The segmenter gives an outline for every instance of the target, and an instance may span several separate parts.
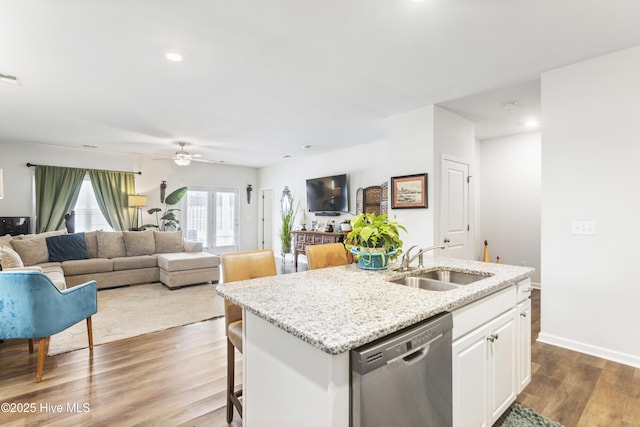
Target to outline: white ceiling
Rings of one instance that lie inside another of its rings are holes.
[[[498,136],[497,124],[505,117],[516,125],[524,119],[501,106],[509,100],[519,101],[518,112],[539,102],[539,73],[640,43],[640,2],[633,0],[427,0],[420,2],[409,0],[117,0],[0,0],[0,73],[17,75],[21,85],[0,84],[0,142],[31,142],[79,147],[83,144],[117,152],[172,154],[179,149],[175,141],[188,141],[187,151],[199,153],[208,159],[246,166],[264,166],[278,161],[285,155],[296,157],[386,139],[385,118],[427,105],[500,89],[476,99],[443,104],[478,122],[479,138]],[[185,61],[173,64],[163,57],[167,51],[181,52]],[[517,98],[519,90],[537,99]]]

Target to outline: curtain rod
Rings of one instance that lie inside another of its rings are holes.
[[[143,173],[140,171],[118,171],[116,172],[128,173],[132,173],[140,175]],[[29,161],[26,165],[28,167],[32,167],[41,166],[39,165],[30,163]]]

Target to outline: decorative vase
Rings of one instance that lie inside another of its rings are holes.
[[[395,250],[387,253],[383,252],[375,252],[361,251],[356,248],[352,248],[351,253],[357,256],[359,268],[367,270],[382,270],[387,269],[389,258],[391,255],[395,254]]]

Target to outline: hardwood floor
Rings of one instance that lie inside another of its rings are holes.
[[[225,320],[219,319],[171,329],[95,347],[92,357],[86,349],[46,358],[43,382],[35,383],[36,352],[29,355],[27,341],[10,341],[0,344],[0,401],[34,406],[32,413],[0,413],[0,424],[12,426],[129,425],[168,426],[225,426],[226,344],[223,329]],[[533,377],[531,383],[518,399],[524,407],[529,407],[568,426],[640,426],[640,370],[551,346],[533,342]],[[533,295],[533,319],[534,337],[539,329],[539,291]],[[241,419],[236,414],[233,426],[241,426]],[[239,356],[236,371],[241,373],[241,361]]]

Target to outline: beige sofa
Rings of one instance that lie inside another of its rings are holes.
[[[0,249],[3,270],[28,269],[41,271],[48,275],[59,288],[63,289],[93,280],[97,281],[99,289],[128,285],[160,281],[171,289],[194,284],[209,282],[217,283],[220,277],[219,266],[221,257],[202,251],[202,243],[183,240],[181,232],[162,232],[149,230],[141,232],[111,232],[97,231],[84,233],[66,234],[65,230],[33,235],[13,236],[0,236]]]

